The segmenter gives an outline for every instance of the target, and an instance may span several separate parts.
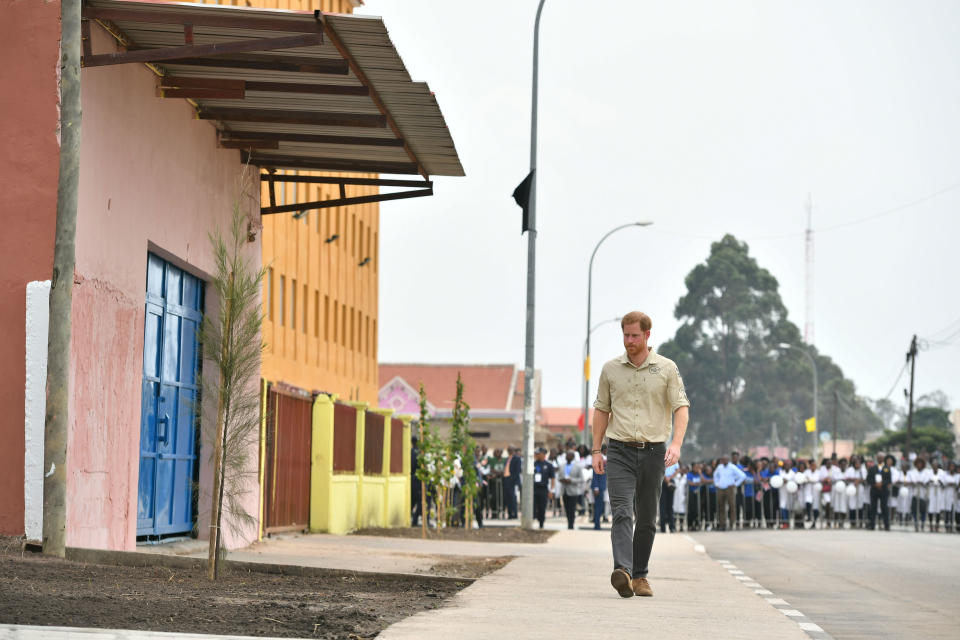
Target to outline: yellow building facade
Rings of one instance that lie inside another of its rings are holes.
[[[377,349],[379,246],[379,203],[370,203],[302,212],[267,215],[262,218],[262,259],[266,270],[263,289],[263,337],[265,345],[261,369],[262,378],[273,383],[285,383],[309,391],[322,391],[345,400],[368,402],[376,406],[378,387]],[[347,185],[342,195],[338,186],[277,182],[275,196],[277,205],[376,194],[378,187]],[[206,3],[274,9],[351,13],[360,0],[210,0]],[[265,206],[271,201],[265,184],[260,197]],[[362,178],[377,178],[375,174],[350,174]],[[317,172],[300,172],[312,175],[337,175]]]

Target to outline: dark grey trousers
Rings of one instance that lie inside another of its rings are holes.
[[[664,471],[665,444],[659,443],[648,448],[638,449],[611,439],[609,444],[606,471],[612,514],[611,537],[615,569],[622,568],[628,571],[633,578],[645,577],[648,572],[648,565],[654,539],[659,500]]]

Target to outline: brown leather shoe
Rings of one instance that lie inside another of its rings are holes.
[[[626,598],[633,597],[634,592],[631,586],[631,579],[629,574],[626,570],[619,568],[614,570],[611,576],[611,584],[616,589],[620,596]]]
[[[632,579],[631,583],[632,591],[636,596],[652,597],[653,593],[649,583],[646,578],[641,577]]]

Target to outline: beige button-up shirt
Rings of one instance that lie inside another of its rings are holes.
[[[606,436],[614,440],[661,442],[666,441],[670,436],[674,411],[689,404],[677,366],[672,360],[650,351],[645,361],[638,367],[631,363],[626,353],[608,362],[603,366],[599,381],[595,409],[611,414]]]

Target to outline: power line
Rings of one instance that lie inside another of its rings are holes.
[[[873,221],[882,217],[908,209],[960,188],[960,181],[909,202],[856,219],[824,227],[812,229],[814,233],[820,233],[832,231]],[[747,241],[795,238],[808,232],[804,230],[784,233],[748,236],[742,239]],[[675,236],[709,240],[716,240],[715,236],[710,236],[679,231],[672,231],[661,227],[653,229],[657,232]]]
[[[820,232],[830,231],[856,225],[874,220],[884,216],[904,210],[923,203],[950,191],[960,188],[960,183],[957,183],[917,199],[911,202],[876,213],[865,217],[819,229]]]
[[[904,363],[904,364],[887,394],[886,393],[883,400],[889,399],[890,396],[896,388],[900,381],[909,364],[909,360]]]

